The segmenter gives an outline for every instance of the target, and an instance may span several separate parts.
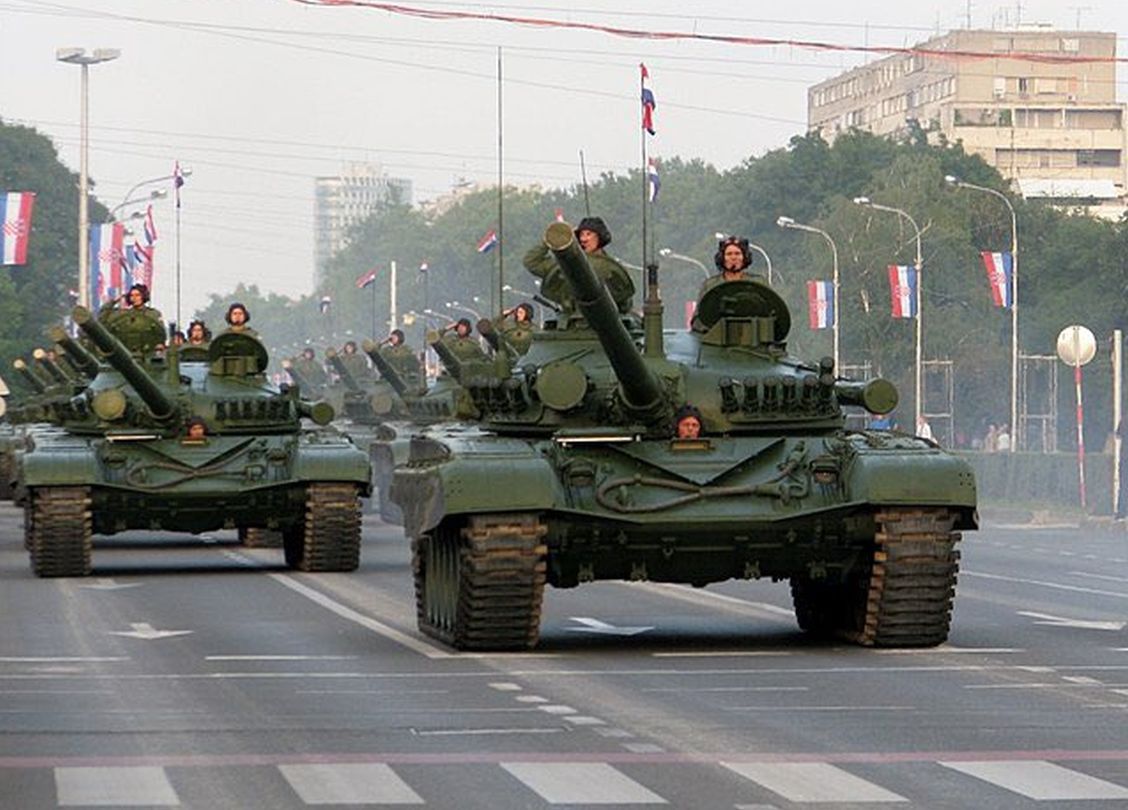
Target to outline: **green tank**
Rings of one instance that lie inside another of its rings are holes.
[[[16,498],[26,511],[25,531],[33,572],[42,577],[79,576],[91,573],[92,535],[141,529],[198,533],[236,528],[245,541],[268,530],[280,532],[287,565],[305,571],[343,571],[356,569],[359,560],[360,512],[358,497],[369,493],[368,456],[328,424],[334,415],[328,404],[301,400],[296,389],[275,390],[266,383],[267,351],[255,336],[230,332],[217,335],[205,350],[153,352],[160,323],[144,324],[121,336],[80,306],[72,314],[91,349],[79,348],[97,364],[96,375],[68,399],[52,401],[52,412],[62,430],[29,431],[26,449],[18,457]],[[193,425],[202,425],[203,437],[193,435]]]
[[[407,461],[412,435],[426,431],[432,426],[459,420],[473,420],[479,416],[465,389],[449,374],[443,374],[428,386],[420,368],[417,374],[401,374],[403,367],[409,372],[416,370],[410,363],[401,362],[397,368],[381,351],[381,344],[366,339],[361,346],[385,382],[394,390],[400,404],[399,418],[385,420],[376,431],[369,446],[373,470],[374,499],[382,519],[387,523],[402,524],[402,511],[389,497],[395,467]],[[428,336],[437,342],[438,332]]]
[[[959,531],[977,528],[975,479],[969,465],[926,440],[889,432],[846,429],[843,406],[861,406],[877,413],[893,410],[897,391],[886,381],[853,382],[836,378],[831,359],[807,365],[786,352],[791,313],[777,293],[756,279],[720,283],[704,293],[691,329],[664,342],[656,268],[651,268],[642,319],[619,310],[576,243],[571,226],[556,222],[544,239],[573,291],[576,304],[535,334],[528,352],[504,380],[462,380],[482,417],[480,425],[439,426],[412,438],[408,459],[395,470],[391,496],[400,505],[412,547],[418,624],[423,632],[459,649],[522,649],[537,643],[544,586],[571,587],[597,580],[653,581],[701,586],[730,579],[789,579],[798,625],[809,632],[843,637],[861,645],[931,646],[947,639],[958,566]],[[697,438],[674,438],[674,416],[689,404],[699,412],[703,429]]]

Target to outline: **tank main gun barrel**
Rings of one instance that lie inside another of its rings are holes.
[[[432,347],[445,367],[455,379],[461,381],[462,363],[455,353],[442,341],[441,333],[428,332],[427,337],[427,341]]]
[[[314,390],[314,388],[304,376],[295,367],[291,360],[283,360],[281,365],[294,382],[300,389],[307,390]]]
[[[834,383],[834,391],[840,405],[859,406],[874,414],[885,414],[891,412],[898,403],[899,397],[895,386],[889,381],[883,378],[875,378],[864,382],[839,380]]]
[[[16,358],[13,362],[13,367],[36,393],[45,393],[48,387],[39,377],[35,375],[25,361],[21,358]]]
[[[74,321],[102,353],[109,364],[123,376],[144,402],[154,417],[159,420],[170,419],[176,412],[176,404],[133,357],[128,350],[103,324],[96,320],[93,314],[83,306],[77,306],[73,311],[72,316]]]
[[[299,415],[310,419],[316,424],[323,426],[329,424],[333,419],[335,415],[334,409],[329,403],[322,401],[310,401],[298,399],[297,402],[297,408]]]
[[[326,358],[335,371],[336,371],[350,393],[357,394],[363,393],[363,389],[347,367],[335,349],[330,348],[326,350]]]
[[[577,242],[571,225],[556,221],[546,229],[544,240],[573,289],[577,306],[598,337],[617,377],[624,402],[630,411],[649,422],[654,423],[668,419],[671,408],[660,380],[643,359],[621,319],[617,307],[603,284],[592,269],[585,254]]]
[[[72,380],[63,370],[54,359],[50,358],[47,352],[42,348],[38,347],[33,350],[32,356],[35,362],[45,369],[48,375],[57,383],[67,383]]]
[[[100,367],[98,360],[84,347],[70,336],[62,327],[55,326],[48,329],[48,337],[59,345],[81,373],[90,379],[96,376]]]
[[[393,366],[381,355],[380,350],[382,343],[378,343],[366,338],[362,343],[362,349],[370,358],[383,379],[387,381],[398,395],[402,398],[410,396],[411,392],[407,384]]]

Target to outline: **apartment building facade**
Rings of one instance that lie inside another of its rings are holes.
[[[349,228],[372,215],[389,202],[412,204],[413,187],[410,179],[388,177],[378,164],[345,163],[339,175],[315,178],[314,215],[315,235],[314,258],[315,265],[314,278],[315,287],[323,280],[327,262],[333,255],[346,246]]]
[[[913,119],[934,138],[940,133],[995,166],[1026,197],[1046,197],[1059,204],[1087,206],[1098,214],[1117,216],[1123,212],[1128,183],[1123,105],[1116,98],[1116,33],[1065,31],[1039,25],[1007,30],[956,30],[924,42],[908,53],[885,57],[812,86],[808,92],[808,130],[821,132],[828,141],[852,128],[884,135],[897,133]]]

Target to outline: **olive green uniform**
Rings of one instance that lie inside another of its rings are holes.
[[[306,392],[311,395],[320,391],[327,384],[328,378],[323,366],[314,359],[299,356],[292,361],[292,367],[300,379],[313,386],[316,391]]]
[[[572,288],[546,245],[542,244],[528,251],[523,260],[524,266],[534,275],[542,279],[541,293],[543,297],[556,303],[567,313],[575,312],[576,308]],[[620,311],[624,313],[630,311],[635,291],[634,283],[624,266],[617,260],[605,253],[601,248],[586,257],[596,275],[603,281]]]
[[[527,352],[531,345],[533,337],[533,325],[528,322],[519,322],[506,318],[500,325],[498,331],[509,348],[519,356],[523,356]]]
[[[380,349],[380,355],[392,368],[409,388],[418,388],[422,383],[422,369],[418,358],[413,350],[405,344],[394,346],[386,345]]]
[[[165,342],[165,328],[161,313],[150,306],[119,308],[116,301],[107,304],[100,309],[98,317],[105,327],[111,332],[133,353],[147,354]]]

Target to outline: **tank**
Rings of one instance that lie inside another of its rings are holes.
[[[759,280],[723,281],[702,294],[692,328],[664,342],[656,267],[650,268],[643,317],[620,313],[564,222],[547,229],[545,239],[578,303],[535,334],[528,352],[502,381],[462,381],[482,416],[481,424],[441,426],[412,438],[407,461],[395,469],[391,496],[404,512],[405,532],[411,541],[418,625],[423,632],[457,649],[506,650],[530,648],[537,643],[544,585],[566,588],[598,580],[652,581],[700,586],[731,579],[789,580],[798,624],[803,630],[864,645],[919,647],[939,644],[948,637],[962,530],[977,528],[975,477],[969,465],[931,442],[904,434],[846,428],[844,407],[858,405],[878,414],[895,408],[897,392],[886,380],[838,380],[829,357],[812,365],[787,352],[790,312],[778,294]],[[703,430],[697,437],[675,438],[674,416],[689,404],[699,412]]]
[[[334,415],[328,404],[301,400],[296,389],[275,390],[266,383],[267,350],[253,335],[229,332],[214,337],[205,353],[151,352],[150,341],[139,339],[137,329],[130,333],[133,349],[86,309],[78,306],[72,316],[91,348],[65,349],[80,358],[83,351],[97,363],[96,375],[68,399],[53,402],[53,412],[62,430],[29,432],[26,449],[18,457],[16,499],[26,510],[25,531],[33,572],[42,577],[82,576],[92,572],[92,534],[107,535],[132,529],[196,533],[235,528],[246,541],[268,530],[281,533],[287,566],[305,571],[345,571],[355,569],[359,562],[360,518],[359,497],[369,493],[369,464],[366,454],[328,424]],[[203,422],[204,436],[190,435],[193,423]]]
[[[407,461],[412,435],[427,431],[430,426],[460,420],[477,419],[478,413],[467,393],[450,374],[444,374],[428,385],[421,375],[415,380],[405,379],[380,351],[382,345],[371,340],[364,340],[361,346],[385,382],[394,390],[400,405],[399,417],[385,420],[375,432],[369,446],[373,470],[374,500],[381,518],[387,523],[402,524],[402,511],[389,497],[395,467]]]

